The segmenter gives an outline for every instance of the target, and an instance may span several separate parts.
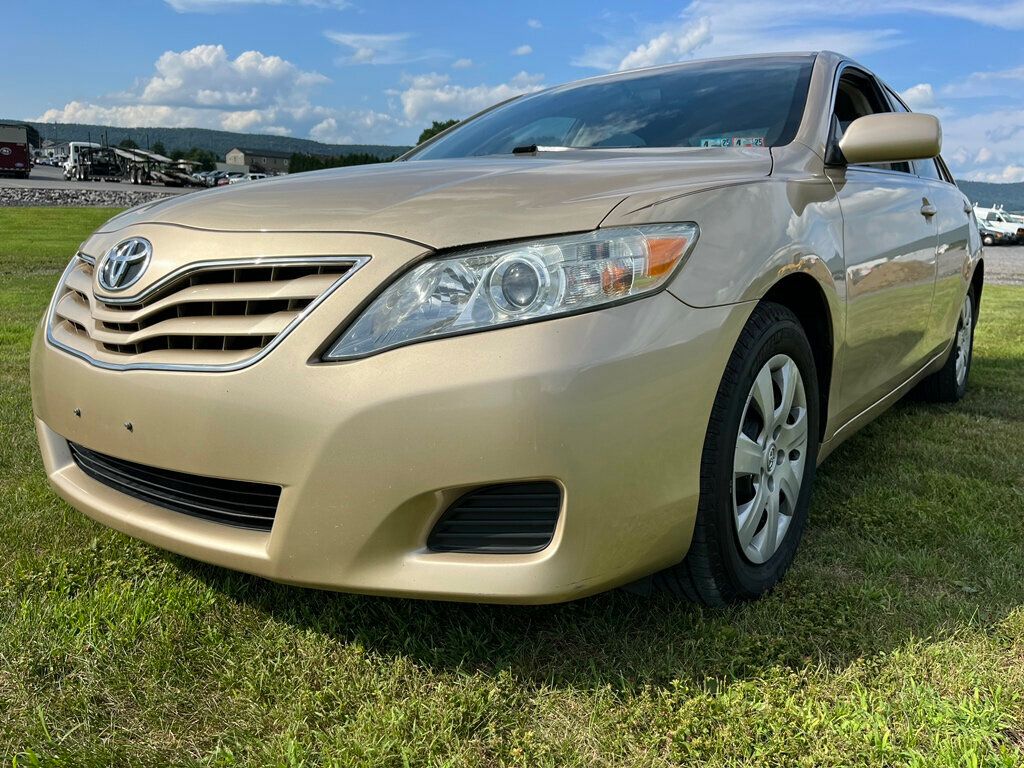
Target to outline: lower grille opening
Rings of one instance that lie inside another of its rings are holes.
[[[428,538],[427,545],[431,551],[505,554],[521,554],[539,551],[548,546],[554,534],[561,505],[561,490],[554,482],[530,482],[489,486],[466,494],[452,504],[435,525]]]
[[[126,495],[170,510],[229,525],[266,531],[272,528],[281,491],[280,486],[244,481],[228,480],[156,468],[105,455],[68,441],[71,454],[78,467],[91,478]]]

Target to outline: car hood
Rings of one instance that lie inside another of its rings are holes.
[[[769,175],[772,157],[766,148],[699,148],[666,151],[569,151],[539,155],[386,163],[307,173],[184,195],[134,209],[112,219],[99,231],[111,232],[139,224],[169,224],[207,230],[249,232],[362,232],[388,235],[439,248],[596,228],[612,209],[632,195],[642,195],[646,201],[676,195],[683,191]]]

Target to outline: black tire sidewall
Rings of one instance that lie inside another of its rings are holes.
[[[720,558],[735,597],[741,599],[755,598],[773,588],[791,564],[805,526],[816,467],[819,438],[819,398],[816,368],[809,342],[795,317],[777,320],[762,331],[752,348],[740,362],[739,376],[726,391],[720,390],[718,397],[726,397],[724,441],[715,447],[715,498],[709,501],[713,504]],[[767,362],[777,354],[786,354],[797,364],[803,380],[807,402],[809,439],[803,478],[794,516],[782,544],[772,558],[762,564],[751,563],[743,554],[738,541],[734,518],[733,499],[733,470],[735,446],[746,401],[756,376]]]

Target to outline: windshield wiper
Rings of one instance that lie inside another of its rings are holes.
[[[575,151],[598,150],[602,149],[609,150],[633,149],[644,148],[642,145],[602,146],[580,147],[554,146],[549,146],[532,144],[514,147],[511,154],[535,154],[541,152],[555,152],[575,150]]]
[[[563,146],[548,146],[533,144],[525,145],[514,147],[511,154],[534,154],[540,152],[548,152],[567,151],[575,148]]]

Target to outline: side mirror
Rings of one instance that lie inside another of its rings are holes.
[[[934,158],[940,153],[942,140],[941,126],[937,118],[931,115],[910,113],[880,113],[861,117],[850,123],[839,143],[839,148],[846,161],[851,164],[898,162]]]

